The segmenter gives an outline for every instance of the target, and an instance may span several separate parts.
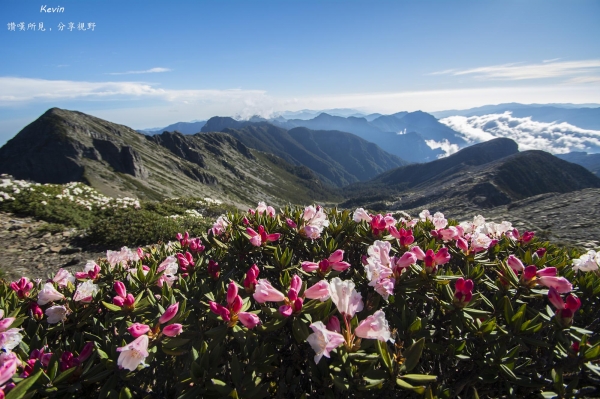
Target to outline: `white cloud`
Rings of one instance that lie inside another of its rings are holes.
[[[459,151],[460,147],[456,144],[451,144],[446,138],[441,142],[437,142],[434,140],[425,140],[426,144],[433,150],[440,148],[444,151],[444,154],[440,154],[437,158],[443,158],[448,156]]]
[[[159,73],[172,71],[168,68],[155,67],[147,70],[136,71],[118,72],[108,73],[108,75],[118,75],[137,74],[158,73]]]
[[[209,101],[235,101],[258,102],[265,97],[265,92],[260,90],[244,90],[240,89],[222,90],[197,90],[193,89],[185,90],[175,90],[158,88],[149,83],[137,82],[93,82],[37,79],[10,77],[0,77],[0,86],[4,88],[0,94],[0,105],[12,105],[16,103],[42,101],[54,101],[80,99],[99,99],[112,100],[135,99],[157,99],[166,101],[187,103]]]
[[[550,78],[566,78],[578,76],[600,76],[600,59],[556,62],[558,59],[546,60],[541,63],[526,64],[520,63],[515,63],[474,68],[463,70],[451,70],[435,72],[432,74],[443,75],[451,75],[455,76],[470,75],[480,79],[513,80],[539,79]]]
[[[461,134],[470,142],[477,142],[486,141],[498,137],[504,137],[512,139],[519,144],[520,150],[542,150],[556,154],[578,151],[600,152],[600,131],[583,129],[565,122],[561,123],[550,123],[534,121],[530,117],[518,118],[512,116],[509,111],[502,114],[492,114],[472,117],[454,116],[442,119],[440,121]]]

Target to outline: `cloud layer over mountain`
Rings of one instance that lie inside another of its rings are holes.
[[[497,137],[504,137],[512,139],[518,143],[521,151],[534,149],[541,150],[556,154],[561,154],[576,151],[584,151],[594,153],[600,152],[600,131],[583,129],[567,123],[543,122],[534,121],[529,117],[515,118],[509,111],[502,114],[492,114],[468,117],[462,116],[453,116],[442,119],[440,121],[461,134],[470,142],[478,142],[487,141]]]

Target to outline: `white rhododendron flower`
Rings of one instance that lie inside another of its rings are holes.
[[[600,254],[593,250],[589,250],[586,254],[583,255],[579,258],[573,260],[573,269],[577,271],[594,271],[599,269],[600,261]]]
[[[54,287],[52,283],[46,283],[43,287],[38,294],[38,302],[37,300],[38,305],[44,305],[50,302],[56,301],[64,299],[64,295],[57,291]]]
[[[47,308],[45,312],[47,318],[47,322],[50,324],[54,324],[65,321],[69,313],[66,307],[61,305],[57,305]]]
[[[93,297],[99,290],[98,285],[94,284],[92,280],[88,280],[78,285],[76,293],[73,298],[74,301],[87,303],[91,302]]]

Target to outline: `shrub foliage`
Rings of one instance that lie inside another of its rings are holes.
[[[49,282],[22,280],[0,285],[0,345],[0,383],[7,397],[175,397],[182,398],[211,397],[257,398],[264,397],[509,397],[565,397],[595,395],[600,381],[599,304],[600,287],[596,254],[579,255],[538,240],[530,231],[521,235],[508,224],[485,223],[482,217],[461,225],[424,211],[417,220],[404,215],[370,215],[361,209],[351,212],[317,207],[274,209],[261,204],[247,213],[231,212],[218,218],[210,230],[192,238],[186,233],[173,243],[161,243],[133,250],[107,251],[107,258],[88,262],[84,270],[74,276],[62,269]]]

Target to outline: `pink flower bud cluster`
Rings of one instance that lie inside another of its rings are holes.
[[[531,288],[537,284],[550,288],[554,288],[558,293],[567,293],[572,291],[572,285],[565,277],[558,277],[556,268],[552,267],[547,267],[539,270],[535,265],[524,266],[520,260],[511,254],[507,259],[507,264],[514,272],[517,275],[521,274],[520,280],[523,285]]]
[[[237,324],[238,321],[242,323],[247,328],[251,329],[260,324],[260,320],[256,314],[247,312],[242,312],[243,305],[243,301],[240,295],[238,295],[238,286],[232,281],[228,286],[226,301],[227,299],[227,306],[221,305],[213,301],[209,301],[210,310],[221,317],[231,327]]]
[[[253,229],[249,227],[246,230],[250,237],[250,243],[254,246],[258,247],[262,245],[266,245],[268,242],[272,242],[278,240],[282,234],[278,233],[268,234],[265,229],[264,226],[260,225],[257,232]]]
[[[291,278],[290,287],[288,291],[287,298],[284,298],[285,304],[279,307],[278,312],[287,318],[293,314],[297,314],[301,312],[303,305],[303,298],[298,296],[302,286],[302,281],[299,276],[295,275]]]
[[[117,294],[112,300],[113,304],[120,307],[124,307],[127,309],[134,309],[135,299],[132,294],[127,294],[126,289],[124,283],[120,281],[116,281],[113,286],[114,289]]]
[[[204,251],[205,247],[202,244],[200,238],[194,238],[190,239],[189,233],[187,231],[182,235],[181,233],[177,233],[176,237],[180,244],[183,249],[188,249],[194,253],[198,253]]]
[[[189,252],[184,253],[186,254],[179,253],[177,254],[177,258],[179,265],[180,270],[185,274],[192,272],[194,270],[195,264],[193,257],[193,255]]]
[[[342,272],[349,268],[350,264],[347,262],[342,261],[344,254],[343,250],[338,249],[326,259],[321,260],[317,263],[313,262],[305,261],[301,263],[302,269],[306,272],[310,272],[317,271],[323,276],[333,269],[333,270],[337,271]]]
[[[557,310],[555,316],[560,325],[564,327],[569,327],[572,323],[573,318],[575,313],[581,306],[581,302],[579,298],[572,294],[569,294],[566,298],[566,302],[564,302],[559,293],[554,287],[551,287],[548,292],[548,299]]]
[[[459,307],[464,307],[471,301],[472,297],[472,293],[474,286],[473,280],[469,279],[466,280],[462,277],[456,280],[455,286],[454,299],[454,304]]]
[[[10,288],[14,291],[16,292],[17,296],[21,299],[23,299],[29,296],[30,292],[33,288],[33,283],[29,281],[30,280],[26,277],[22,277],[18,282],[11,282],[10,284]]]

